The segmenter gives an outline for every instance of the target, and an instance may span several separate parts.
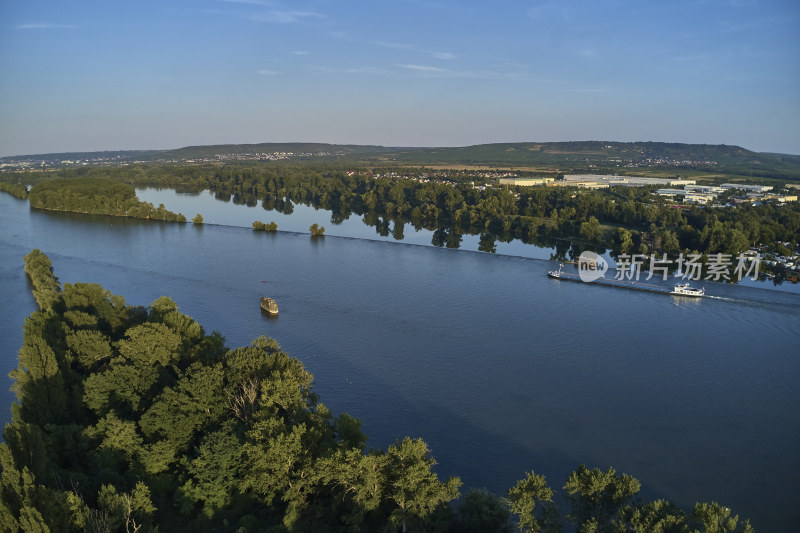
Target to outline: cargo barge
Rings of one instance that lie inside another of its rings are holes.
[[[607,286],[655,293],[698,298],[704,296],[704,288],[699,289],[692,287],[687,283],[675,285],[672,290],[655,285],[647,284],[625,280],[609,279],[602,277],[585,283],[589,283]],[[562,266],[561,264],[558,271],[548,271],[547,275],[553,279],[584,282],[579,275],[575,274],[566,273],[562,271]]]

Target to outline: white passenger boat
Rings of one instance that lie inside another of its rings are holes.
[[[673,289],[669,294],[681,296],[696,297],[703,297],[705,292],[703,288],[696,288],[692,287],[688,282],[683,284],[676,284]]]

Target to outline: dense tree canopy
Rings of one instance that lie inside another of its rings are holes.
[[[30,191],[29,199],[31,206],[44,209],[84,213],[124,216],[171,221],[186,222],[185,216],[167,211],[163,204],[156,208],[152,204],[138,200],[133,186],[103,177],[69,179],[59,178],[38,182]]]
[[[458,248],[463,234],[480,235],[481,251],[494,251],[496,242],[515,240],[547,246],[557,245],[554,240],[578,241],[581,248],[608,248],[617,253],[659,253],[674,258],[680,253],[737,254],[757,243],[776,248],[779,242],[790,242],[790,248],[797,246],[800,233],[800,203],[745,205],[730,208],[697,206],[677,208],[652,194],[652,188],[613,187],[607,190],[587,190],[568,187],[491,187],[481,190],[474,185],[475,177],[454,175],[445,180],[405,179],[422,174],[419,169],[307,162],[293,163],[205,165],[139,165],[117,168],[83,168],[58,170],[54,181],[50,173],[24,173],[24,178],[35,185],[30,194],[31,206],[86,212],[100,212],[166,220],[186,220],[182,215],[173,215],[163,208],[135,202],[133,189],[122,184],[154,185],[192,191],[211,190],[221,200],[290,213],[296,203],[332,210],[332,223],[338,223],[355,214],[382,235],[403,239],[405,223],[434,231],[433,245]],[[22,175],[8,174],[7,180],[19,179]],[[92,192],[100,182],[100,195]]]
[[[0,181],[0,191],[8,193],[18,198],[23,199],[28,198],[28,191],[27,187],[21,184],[8,182]]]

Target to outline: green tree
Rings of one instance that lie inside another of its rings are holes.
[[[62,287],[53,272],[52,264],[49,258],[38,249],[34,249],[24,258],[25,270],[33,286],[33,294],[41,310],[47,310],[55,301],[58,297]]]
[[[520,530],[529,533],[557,533],[561,531],[561,525],[558,511],[553,500],[554,492],[547,484],[544,476],[531,471],[513,487],[508,490],[506,501],[512,511],[518,518]]]
[[[193,224],[200,225],[204,223],[204,221],[203,216],[199,213],[197,213],[192,219]]]
[[[437,508],[458,497],[461,480],[456,477],[451,477],[445,483],[440,482],[437,475],[430,470],[436,464],[426,444],[420,439],[411,439],[407,437],[391,446],[386,451],[389,471],[387,478],[388,491],[387,498],[395,505],[389,519],[404,531],[409,527],[417,527]]]
[[[579,531],[592,531],[601,532],[612,531],[612,522],[616,517],[618,511],[625,505],[630,502],[640,489],[640,482],[627,474],[617,475],[613,468],[604,472],[599,469],[589,469],[581,464],[568,478],[564,486],[570,506],[570,513],[567,517],[578,526]]]
[[[580,228],[580,235],[585,239],[589,241],[593,241],[596,237],[599,229],[599,222],[597,218],[592,215],[586,222],[582,222]]]
[[[316,223],[315,223],[310,226],[310,232],[312,237],[323,237],[325,232],[325,228],[324,226],[320,226]]]
[[[693,527],[693,533],[753,533],[753,528],[747,520],[740,524],[738,515],[731,516],[731,510],[716,503],[697,503],[691,512],[690,521]]]
[[[633,505],[627,505],[620,509],[618,519],[615,524],[615,531],[619,533],[688,533],[687,519],[685,513],[672,503],[665,500],[656,500],[639,506]]]
[[[511,533],[514,529],[510,521],[510,514],[508,509],[498,497],[492,494],[486,489],[470,489],[459,500],[456,509],[456,514],[459,531],[465,533],[482,533],[486,532]]]

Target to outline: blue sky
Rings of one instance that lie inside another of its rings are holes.
[[[0,155],[72,151],[171,148],[198,144],[300,141],[408,146],[457,146],[493,142],[577,140],[658,141],[740,145],[751,150],[800,153],[800,3],[795,0],[646,0],[491,2],[436,0],[309,0],[74,1],[0,0]]]

